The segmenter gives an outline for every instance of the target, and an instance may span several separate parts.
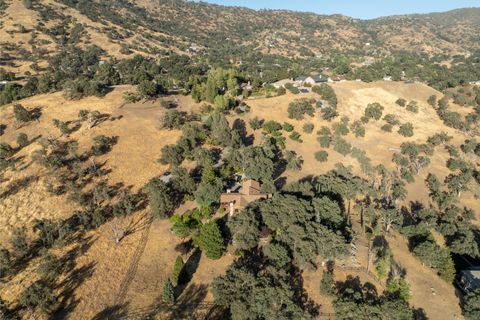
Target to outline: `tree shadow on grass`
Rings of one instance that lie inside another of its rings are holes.
[[[176,290],[176,296],[180,296],[185,289],[187,287],[198,267],[201,259],[201,251],[197,248],[195,248],[195,249],[189,257],[185,263],[184,267],[182,271],[182,275],[180,283],[177,287]]]
[[[122,305],[118,305],[107,307],[103,310],[95,315],[92,319],[93,320],[108,320],[127,319],[128,317],[127,308],[128,304],[120,304]]]
[[[88,264],[75,269],[75,261],[78,256],[82,255],[90,248],[93,243],[92,236],[81,240],[79,238],[80,244],[71,249],[64,255],[60,259],[63,270],[67,275],[63,281],[57,284],[56,289],[60,291],[59,298],[59,306],[52,319],[64,319],[68,317],[68,315],[72,313],[80,301],[74,297],[75,290],[87,279],[92,276],[96,263],[92,261]]]
[[[76,289],[88,278],[92,276],[95,268],[96,262],[90,262],[89,264],[73,270],[70,274],[58,287],[63,289],[59,296],[60,296],[60,303],[59,307],[57,311],[53,317],[53,319],[66,319],[69,314],[77,307],[80,301],[76,298],[74,294]]]
[[[23,188],[27,188],[30,184],[38,180],[38,176],[31,175],[24,178],[19,179],[14,181],[7,186],[4,191],[0,193],[0,199],[3,199],[16,194],[22,190]]]

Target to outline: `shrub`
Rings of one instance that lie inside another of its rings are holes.
[[[254,131],[262,128],[264,123],[264,120],[257,117],[255,117],[249,121],[250,126]]]
[[[407,111],[409,111],[414,113],[418,113],[418,105],[416,101],[410,101],[406,107]]]
[[[325,148],[329,148],[330,146],[331,141],[331,137],[327,135],[322,135],[318,137],[317,136],[317,141],[318,141],[321,147]]]
[[[29,142],[28,135],[24,133],[20,133],[17,137],[17,143],[20,148],[23,148],[29,144]]]
[[[401,107],[405,107],[407,102],[405,99],[401,98],[399,98],[396,102],[396,104],[400,106]]]
[[[175,301],[174,289],[170,279],[166,279],[164,282],[162,296],[162,301],[167,304],[173,304]]]
[[[21,122],[25,122],[32,121],[33,119],[31,112],[26,109],[20,104],[15,104],[13,109],[16,120]]]
[[[335,135],[341,135],[343,136],[348,134],[349,132],[348,126],[344,123],[342,122],[338,122],[340,123],[335,123],[333,126],[333,128]]]
[[[322,277],[320,284],[320,290],[321,294],[326,295],[324,296],[329,296],[333,295],[333,287],[334,281],[332,272],[326,271],[324,271]]]
[[[328,159],[328,153],[325,151],[319,151],[315,152],[315,159],[320,162],[326,162]]]
[[[60,275],[62,271],[63,265],[62,261],[59,259],[54,255],[47,252],[42,256],[41,262],[38,269],[40,276],[44,279],[48,281],[53,281]]]
[[[386,287],[386,291],[392,296],[397,296],[401,299],[405,301],[409,301],[411,299],[410,288],[410,287],[406,280],[402,278],[398,278],[400,279],[395,279],[390,281]]]
[[[369,119],[373,119],[378,120],[381,118],[384,108],[383,106],[378,103],[370,103],[372,104],[368,104],[364,112],[364,116],[366,120],[367,123]]]
[[[290,92],[294,94],[298,94],[300,93],[299,89],[292,84],[291,83],[287,83],[286,85],[285,83],[285,88],[290,91]]]
[[[345,156],[351,152],[352,148],[351,144],[339,136],[336,136],[333,143],[334,149],[337,152]]]
[[[303,126],[303,131],[308,134],[313,132],[314,128],[314,124],[310,123],[305,123]]]
[[[34,308],[38,307],[44,312],[48,314],[54,311],[57,300],[53,294],[52,289],[43,281],[41,280],[34,283],[25,290],[20,298],[19,303],[26,308]]]
[[[384,116],[383,120],[384,120],[389,124],[393,126],[394,125],[399,125],[400,123],[396,116],[392,114],[388,114]]]
[[[437,104],[437,99],[436,95],[433,95],[429,97],[427,101],[429,105],[430,105],[435,108]]]
[[[141,98],[140,94],[131,92],[126,92],[123,94],[123,98],[125,102],[131,103],[135,103],[141,100]]]
[[[168,164],[172,166],[177,166],[181,164],[183,162],[184,158],[183,152],[182,148],[177,145],[172,144],[170,145],[165,145],[161,150],[161,156],[159,160],[158,159],[159,163],[166,165]]]
[[[478,288],[473,291],[466,294],[464,298],[463,309],[463,313],[466,320],[471,320],[480,319],[480,288]]]
[[[406,123],[401,125],[398,131],[398,133],[405,137],[411,137],[414,135],[413,130],[413,125],[410,123]]]
[[[392,132],[393,128],[394,127],[390,124],[386,124],[382,126],[381,129],[382,130],[386,132]]]
[[[181,256],[177,256],[177,257],[174,264],[172,275],[172,281],[174,286],[176,286],[182,282],[183,281],[184,263],[183,258],[182,260]]]
[[[305,113],[311,116],[315,115],[314,114],[314,109],[312,105],[310,100],[305,98],[304,98],[293,101],[289,104],[288,109],[288,117],[291,119],[301,120],[305,117],[304,116]]]
[[[301,137],[300,133],[299,133],[295,131],[293,131],[289,136],[289,138],[295,141],[299,142],[303,142],[303,139],[302,141]]]
[[[28,242],[27,239],[27,230],[24,226],[20,228],[15,228],[12,233],[11,243],[14,250],[18,255],[18,256],[23,257],[27,252],[29,248]]]
[[[292,132],[294,130],[294,126],[289,123],[285,122],[282,127],[284,131],[285,130],[287,132]]]
[[[162,118],[161,119],[161,128],[165,128],[170,130],[175,129],[179,129],[184,123],[184,119],[182,115],[179,111],[175,110],[166,110]]]
[[[93,145],[91,149],[92,153],[92,154],[97,156],[105,154],[110,151],[112,146],[116,143],[116,138],[114,137],[108,137],[103,135],[99,135],[93,138]]]
[[[273,134],[276,132],[277,132],[282,129],[282,125],[279,123],[275,121],[271,120],[264,123],[263,128],[267,133]]]

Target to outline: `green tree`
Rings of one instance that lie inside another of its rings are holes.
[[[314,109],[310,100],[305,98],[301,98],[303,99],[299,99],[295,100],[289,104],[288,109],[288,117],[291,119],[301,120],[305,117],[304,116],[305,113],[311,116],[315,115],[314,114]]]
[[[333,288],[334,282],[333,273],[328,270],[324,270],[322,276],[322,278],[320,284],[320,293],[326,296],[332,296],[334,292]]]
[[[214,143],[225,147],[229,146],[233,146],[238,141],[234,141],[232,131],[229,126],[228,122],[226,118],[223,114],[219,112],[214,112],[211,117],[211,137]]]
[[[55,281],[62,272],[63,264],[61,260],[51,253],[45,252],[41,258],[41,260],[38,271],[40,276],[45,280],[49,282]]]
[[[164,90],[160,85],[153,81],[146,80],[139,82],[137,89],[138,93],[144,98],[150,98],[155,97],[159,94],[164,92]]]
[[[17,121],[24,122],[28,122],[33,120],[34,119],[31,112],[26,109],[20,104],[15,104],[13,108],[14,114]]]
[[[208,258],[215,260],[221,258],[225,249],[224,240],[221,233],[220,229],[216,221],[212,221],[205,224],[200,227],[198,234],[193,237],[194,243],[205,253]]]
[[[364,137],[365,135],[365,128],[359,120],[353,122],[350,129],[352,130],[356,138],[357,137]]]
[[[406,110],[411,112],[414,113],[418,113],[418,105],[416,101],[410,101],[406,107]]]
[[[396,104],[402,107],[405,107],[407,102],[405,99],[401,98],[399,98],[396,102]]]
[[[303,159],[302,161],[301,157],[297,157],[296,153],[294,151],[290,151],[288,150],[284,153],[285,159],[285,160],[287,163],[287,168],[288,170],[297,171],[301,170],[302,165],[303,163]]]
[[[369,119],[381,120],[380,119],[380,117],[381,119],[384,108],[384,107],[378,103],[370,103],[372,104],[368,104],[364,112],[364,116],[366,120],[367,123]]]
[[[350,143],[349,143],[344,139],[339,136],[335,136],[333,143],[334,150],[344,156],[348,155],[352,151],[352,147]]]
[[[314,124],[312,123],[305,123],[303,126],[303,131],[306,133],[312,133],[314,129]]]
[[[183,151],[181,147],[175,144],[171,144],[169,145],[165,145],[161,150],[161,156],[158,161],[162,164],[174,166],[178,166],[179,165],[183,162],[184,158]]]
[[[221,193],[223,189],[223,184],[222,180],[218,178],[214,178],[214,180],[210,182],[206,181],[202,181],[198,186],[197,190],[193,193],[196,201],[200,206],[205,207],[210,207],[213,203],[218,203]]]
[[[195,181],[187,169],[179,167],[174,167],[172,171],[172,179],[171,181],[173,189],[174,189],[182,193],[191,194],[196,190],[196,183]]]
[[[255,117],[249,121],[250,127],[255,131],[262,128],[263,126],[264,120],[257,118],[259,117]]]
[[[179,284],[183,281],[184,263],[183,258],[182,260],[181,256],[177,256],[177,257],[174,264],[172,275],[172,282],[173,286],[177,286]]]
[[[398,131],[398,133],[405,137],[412,137],[414,134],[413,129],[413,125],[410,123],[408,122],[401,125]]]
[[[216,304],[228,308],[233,319],[238,320],[261,319],[313,319],[313,316],[309,314],[305,307],[296,300],[295,289],[291,286],[292,275],[288,272],[280,272],[270,265],[269,268],[263,269],[259,268],[256,263],[249,264],[241,261],[232,265],[226,270],[226,274],[215,279],[213,283],[212,291]]]
[[[426,241],[414,247],[413,253],[425,264],[437,270],[441,278],[449,283],[453,282],[455,275],[455,267],[450,255],[450,251],[448,249],[439,247],[437,244],[430,241]]]
[[[17,137],[17,143],[20,148],[23,148],[29,144],[29,140],[27,134],[23,133],[20,133]]]
[[[161,119],[161,127],[170,130],[175,129],[179,129],[183,125],[184,121],[183,115],[177,110],[173,109],[174,110],[167,110],[165,111],[163,116]]]
[[[155,217],[163,219],[167,218],[170,213],[174,210],[174,205],[173,196],[169,187],[161,180],[157,178],[153,178],[144,186],[144,190],[147,195],[151,209]]]
[[[260,231],[259,229],[260,223],[258,220],[256,209],[253,205],[243,210],[238,214],[233,216],[227,221],[227,225],[233,236],[233,242],[235,243],[235,247],[241,250],[248,250],[253,248],[257,246],[260,236]]]
[[[26,308],[35,308],[37,307],[45,313],[50,314],[54,312],[57,304],[57,300],[53,294],[53,292],[49,285],[43,280],[39,280],[28,287],[25,290],[22,294],[19,300],[19,304]]]
[[[411,298],[410,287],[407,281],[403,278],[398,278],[392,280],[388,282],[386,289],[387,293],[391,295],[399,298],[405,301],[409,301]]]
[[[320,162],[326,162],[328,159],[328,152],[321,150],[323,151],[319,151],[315,152],[315,159]]]
[[[480,289],[476,289],[465,296],[463,306],[463,314],[466,320],[471,320],[480,319]]]
[[[8,319],[9,314],[10,316],[10,311],[6,305],[6,303],[0,297],[0,319]]]
[[[162,301],[167,304],[171,304],[175,303],[175,299],[174,288],[169,278],[164,281],[162,296]]]

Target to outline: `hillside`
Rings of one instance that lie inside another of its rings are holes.
[[[328,16],[281,10],[254,10],[181,0],[0,0],[0,320],[53,319],[170,319],[304,319],[369,320],[478,319],[480,291],[467,275],[480,266],[480,85],[480,8],[359,20],[339,15]]]
[[[383,55],[397,51],[445,55],[468,54],[479,48],[480,39],[478,33],[480,12],[478,8],[456,10],[444,13],[387,17],[373,20],[360,20],[338,15],[328,16],[297,12],[270,10],[257,11],[236,7],[226,7],[203,3],[164,0],[158,1],[93,1],[51,0],[33,1],[27,8],[19,1],[4,0],[6,8],[1,15],[2,29],[0,33],[3,63],[18,71],[30,70],[25,66],[36,62],[33,72],[59,46],[70,45],[83,46],[92,44],[104,49],[109,56],[123,58],[136,52],[148,56],[162,56],[174,52],[188,55],[203,53],[221,53],[233,59],[244,58],[251,49],[266,54],[275,54],[287,57],[329,56],[333,53],[362,53],[366,55]]]
[[[20,131],[26,133],[33,141],[15,155],[15,170],[6,170],[1,183],[3,190],[10,190],[2,195],[0,240],[7,242],[15,228],[31,226],[38,219],[69,219],[81,206],[72,202],[70,196],[53,194],[49,189],[52,172],[32,160],[43,136],[65,141],[78,141],[78,152],[88,152],[91,139],[98,135],[115,136],[118,140],[109,153],[93,159],[101,166],[103,173],[84,186],[86,190],[102,181],[113,188],[127,188],[136,193],[151,177],[161,175],[170,168],[157,162],[163,147],[179,140],[180,130],[159,129],[159,120],[166,111],[157,101],[125,103],[122,98],[123,93],[134,88],[130,86],[118,86],[103,98],[86,98],[76,101],[65,100],[60,93],[41,95],[19,101],[28,108],[40,107],[42,115],[38,121],[21,126],[15,121],[11,105],[1,108],[0,115],[8,123],[1,141],[13,145]],[[130,306],[118,309],[119,315],[153,309],[167,273],[172,267],[178,245],[183,241],[169,231],[171,223],[167,220],[155,220],[151,226],[144,226],[148,210],[142,209],[130,217],[122,218],[121,225],[139,226],[117,246],[112,240],[112,228],[118,221],[110,221],[96,229],[81,233],[75,243],[52,249],[57,256],[71,259],[73,265],[63,272],[60,279],[68,279],[79,273],[83,280],[73,283],[66,280],[56,290],[60,303],[59,315],[66,314],[72,319],[90,319],[107,312],[104,308],[118,302],[118,295],[124,294]],[[351,123],[358,119],[368,103],[379,102],[385,107],[384,114],[394,113],[401,122],[413,122],[415,137],[405,138],[395,132],[386,133],[379,128],[385,123],[380,121],[367,124],[365,137],[344,136],[352,145],[364,151],[373,165],[384,164],[393,170],[392,155],[404,141],[423,143],[435,132],[443,131],[456,137],[449,144],[457,147],[463,143],[462,134],[444,125],[427,102],[429,96],[440,93],[426,86],[387,82],[367,84],[360,82],[344,82],[333,85],[339,101],[338,110],[340,117],[347,116]],[[251,111],[238,118],[246,123],[255,118],[291,123],[302,134],[302,143],[287,138],[286,149],[293,151],[304,160],[300,171],[286,170],[279,179],[285,178],[290,183],[307,176],[326,174],[338,162],[352,167],[354,174],[365,176],[356,159],[350,156],[343,156],[330,148],[328,162],[321,164],[314,158],[314,151],[321,150],[315,133],[322,125],[333,129],[332,123],[321,119],[318,115],[301,120],[288,119],[288,104],[300,97],[288,93],[287,96],[247,100]],[[408,270],[407,277],[412,287],[412,305],[423,310],[431,319],[447,313],[453,317],[460,315],[453,288],[413,257],[399,234],[389,236],[395,257]],[[223,274],[233,257],[231,251],[219,260],[211,260],[203,256],[193,272],[193,278],[178,299],[179,303],[189,303],[202,315],[201,302],[212,302],[211,283],[214,277]],[[407,205],[413,201],[430,201],[423,182],[427,173],[434,173],[442,179],[449,172],[445,165],[449,155],[441,149],[437,149],[424,173],[417,177],[416,182],[408,185],[406,198],[400,205]],[[23,270],[0,287],[0,294],[4,300],[13,304],[24,289],[37,279],[34,272],[40,262],[34,257]],[[58,136],[58,129],[52,125],[52,120],[73,121],[81,109],[97,110],[110,118],[89,130],[84,124],[67,136]],[[321,268],[304,272],[305,288],[314,302],[324,305],[323,312],[333,311],[330,300],[317,293],[318,281],[322,277]],[[189,113],[200,113],[202,108],[188,97],[178,96],[167,96],[163,98],[177,103],[177,110]],[[191,309],[155,309],[160,319],[180,317]],[[399,108],[395,101],[399,98],[418,101],[419,110],[417,114]],[[359,239],[356,263],[366,268],[366,239]],[[475,207],[474,195],[480,192],[477,188],[462,195],[461,203]],[[136,258],[136,251],[145,231],[149,235],[141,256]],[[246,134],[254,134],[254,145],[260,145],[262,138],[260,131],[255,131],[249,126]],[[362,281],[372,281],[380,289],[384,283],[358,271]],[[196,205],[188,200],[175,211],[182,213]],[[335,273],[337,279],[345,279],[352,271],[343,271],[340,267]],[[314,133],[304,133],[300,130],[305,123],[313,123]],[[130,263],[136,264],[136,272],[130,276]],[[187,161],[182,166],[193,169],[192,163]],[[310,93],[302,97],[319,98],[316,94]],[[231,115],[227,118],[232,123],[239,117]],[[422,277],[416,277],[419,267],[423,273]],[[347,267],[353,265],[349,259],[344,262]],[[69,289],[74,291],[75,299],[71,298]],[[435,288],[436,296],[431,295],[431,288]],[[127,289],[122,287],[129,277]],[[356,213],[352,218],[358,224]],[[89,165],[89,160],[82,165]]]

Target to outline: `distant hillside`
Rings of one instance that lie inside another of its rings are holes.
[[[62,45],[69,44],[80,46],[91,44],[99,46],[112,56],[123,57],[136,53],[153,56],[166,55],[170,52],[185,54],[217,51],[234,58],[253,52],[276,54],[288,57],[327,55],[333,53],[361,53],[367,55],[382,54],[397,51],[447,55],[466,54],[480,48],[480,8],[463,9],[442,13],[385,17],[373,20],[360,20],[338,15],[328,16],[288,11],[270,10],[257,11],[245,8],[220,6],[212,4],[169,0],[113,1],[55,0],[21,1],[3,0],[0,6],[2,28],[0,32],[3,65],[22,66],[26,60],[39,62]]]

